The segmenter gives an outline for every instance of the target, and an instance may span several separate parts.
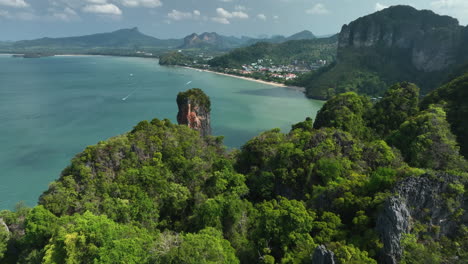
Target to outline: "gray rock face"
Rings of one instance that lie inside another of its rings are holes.
[[[343,49],[348,48],[375,48],[377,52],[387,53],[386,49],[398,49],[402,51],[401,55],[408,58],[416,69],[425,72],[431,72],[443,70],[457,62],[458,56],[461,50],[465,50],[462,39],[464,27],[460,26],[457,20],[446,16],[440,16],[426,10],[420,11],[408,6],[395,6],[365,17],[363,17],[347,25],[343,26],[339,39],[339,48]]]
[[[412,229],[412,225],[417,221],[428,226],[439,226],[441,230],[436,233],[429,233],[434,239],[438,239],[443,236],[452,237],[456,235],[457,227],[463,224],[468,224],[468,202],[463,194],[456,194],[451,189],[450,184],[459,182],[459,178],[455,176],[444,173],[437,173],[434,176],[426,175],[406,179],[397,185],[394,191],[397,194],[386,201],[377,221],[377,230],[383,242],[384,246],[381,258],[381,263],[390,264],[396,264],[401,258],[403,252],[400,244],[402,236],[406,233],[410,233]],[[446,198],[449,193],[456,202],[455,208],[448,208]],[[451,216],[459,209],[464,209],[465,213],[462,217],[457,219]]]
[[[316,248],[312,257],[312,264],[335,264],[334,253],[326,248],[324,245],[321,245]]]
[[[403,234],[409,233],[410,217],[411,216],[405,203],[396,197],[391,197],[385,204],[384,209],[378,219],[377,228],[384,243],[384,254],[383,258],[385,259],[384,263],[397,263],[401,257],[402,253],[400,242]]]
[[[0,218],[0,228],[4,228],[7,233],[11,232],[10,231],[8,227],[4,221],[3,218]]]

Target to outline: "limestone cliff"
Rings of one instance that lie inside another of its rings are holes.
[[[241,46],[241,40],[236,38],[231,38],[223,36],[213,32],[211,33],[206,32],[199,35],[199,34],[194,33],[184,38],[184,43],[178,48],[184,49],[199,48],[203,49],[206,48],[218,50],[222,50]]]
[[[329,66],[316,73],[312,73],[306,78],[302,78],[303,83],[296,83],[297,86],[307,87],[307,95],[312,98],[328,99],[337,94],[352,91],[368,95],[373,97],[382,96],[387,88],[397,82],[409,81],[418,85],[424,95],[443,84],[446,80],[450,72],[468,62],[468,28],[461,26],[457,20],[448,16],[442,16],[427,10],[417,10],[409,6],[394,6],[358,19],[342,27],[339,37],[336,63]]]
[[[407,55],[415,68],[421,71],[428,72],[443,70],[456,63],[459,50],[464,47],[461,46],[463,28],[456,19],[446,16],[439,16],[430,11],[424,10],[419,11],[409,6],[395,6],[365,17],[359,19],[343,27],[340,35],[339,44],[340,50],[351,47],[356,48],[366,48],[399,49]]]
[[[210,110],[211,105],[209,97],[200,89],[196,88],[183,92],[179,93],[177,97],[177,102],[179,110],[177,117],[177,120],[180,125],[187,125],[191,128],[200,132],[201,136],[207,136],[211,134],[210,115]]]
[[[468,201],[466,195],[456,191],[455,184],[461,184],[462,178],[441,172],[431,175],[427,174],[419,177],[413,177],[406,179],[397,185],[394,190],[395,195],[391,197],[386,201],[377,221],[377,232],[379,233],[384,245],[380,263],[391,264],[397,264],[403,255],[401,243],[402,236],[407,233],[412,233],[416,224],[421,224],[427,226],[428,228],[424,235],[429,236],[436,240],[445,237],[451,238],[455,237],[463,225],[468,225]],[[461,215],[456,215],[460,212],[465,212]]]

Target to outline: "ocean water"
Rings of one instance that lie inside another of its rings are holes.
[[[262,131],[280,127],[286,133],[292,125],[309,117],[314,117],[324,102],[306,99],[301,92],[214,74],[181,68],[159,66],[157,60],[151,59],[91,56],[55,57],[32,59],[13,58],[8,55],[0,55],[0,209],[11,209],[20,200],[31,206],[35,205],[40,194],[47,189],[49,183],[59,177],[60,173],[69,163],[72,157],[88,146],[130,130],[141,120],[162,119],[167,118],[176,123],[177,108],[176,97],[178,92],[193,88],[201,88],[211,97],[213,135],[224,135],[227,147],[237,148]]]

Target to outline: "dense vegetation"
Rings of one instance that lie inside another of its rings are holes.
[[[210,112],[211,110],[211,103],[210,99],[201,89],[197,88],[193,88],[185,92],[180,92],[177,97],[177,104],[180,105],[187,104],[188,102],[192,102],[192,104],[205,108],[205,111]]]
[[[444,105],[450,111],[459,107],[461,102],[449,96],[455,87],[467,87],[460,77],[430,97],[420,111],[418,86],[407,83],[395,84],[378,103],[351,92],[336,96],[326,103],[314,122],[310,118],[293,126],[291,132],[283,133],[276,129],[264,132],[246,143],[240,150],[227,152],[220,137],[200,137],[197,131],[162,120],[142,121],[130,132],[89,147],[75,157],[56,182],[40,197],[39,205],[32,209],[20,206],[14,211],[0,211],[0,261],[4,263],[311,263],[311,256],[318,245],[325,245],[334,252],[338,263],[376,263],[383,244],[375,229],[377,214],[397,181],[427,173],[435,175],[435,171],[449,171],[462,179],[450,185],[454,193],[466,198],[465,189],[468,183],[467,162],[459,153],[455,136],[451,133],[442,104],[431,104],[432,100],[453,99]],[[421,223],[415,232],[402,239],[405,252],[402,263],[439,263],[449,259],[454,263],[464,263],[467,249],[468,233],[461,225],[457,236],[437,238],[421,231],[428,227]],[[455,206],[453,196],[447,195],[447,199]],[[466,133],[458,139],[466,140]]]
[[[301,62],[304,61],[310,64],[320,60],[334,61],[336,55],[337,43],[337,37],[307,40],[293,40],[278,44],[273,43],[261,42],[248,47],[236,49],[225,55],[217,57],[210,61],[209,63],[211,67],[220,68],[241,68],[242,65],[257,62],[258,59],[271,60],[272,63],[276,65],[288,65],[297,60]]]
[[[194,58],[191,57],[180,52],[169,52],[171,53],[166,53],[160,56],[159,59],[159,64],[162,65],[166,65],[171,66],[169,65],[180,66],[187,66],[192,65]]]
[[[382,96],[389,87],[394,83],[409,80],[424,88],[423,92],[427,93],[440,85],[444,78],[448,75],[448,71],[443,71],[427,73],[422,72],[414,68],[410,59],[412,54],[404,53],[399,54],[394,50],[388,50],[381,52],[389,55],[384,57],[380,53],[371,50],[353,49],[347,49],[341,51],[338,56],[338,62],[316,71],[306,74],[297,80],[292,84],[307,88],[307,95],[312,98],[327,99],[341,93],[352,92],[375,97]]]
[[[466,157],[468,157],[468,136],[467,138],[468,130],[468,105],[466,101],[468,97],[468,73],[455,79],[449,83],[431,93],[426,97],[424,99],[422,103],[424,108],[428,108],[432,104],[439,104],[443,106],[447,113],[447,119],[451,124],[453,133],[457,136],[458,141],[460,144],[462,154]]]

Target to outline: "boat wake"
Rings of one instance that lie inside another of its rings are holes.
[[[131,92],[131,93],[126,96],[127,97],[122,98],[122,101],[125,101],[132,95],[136,92],[138,88],[134,90]]]

